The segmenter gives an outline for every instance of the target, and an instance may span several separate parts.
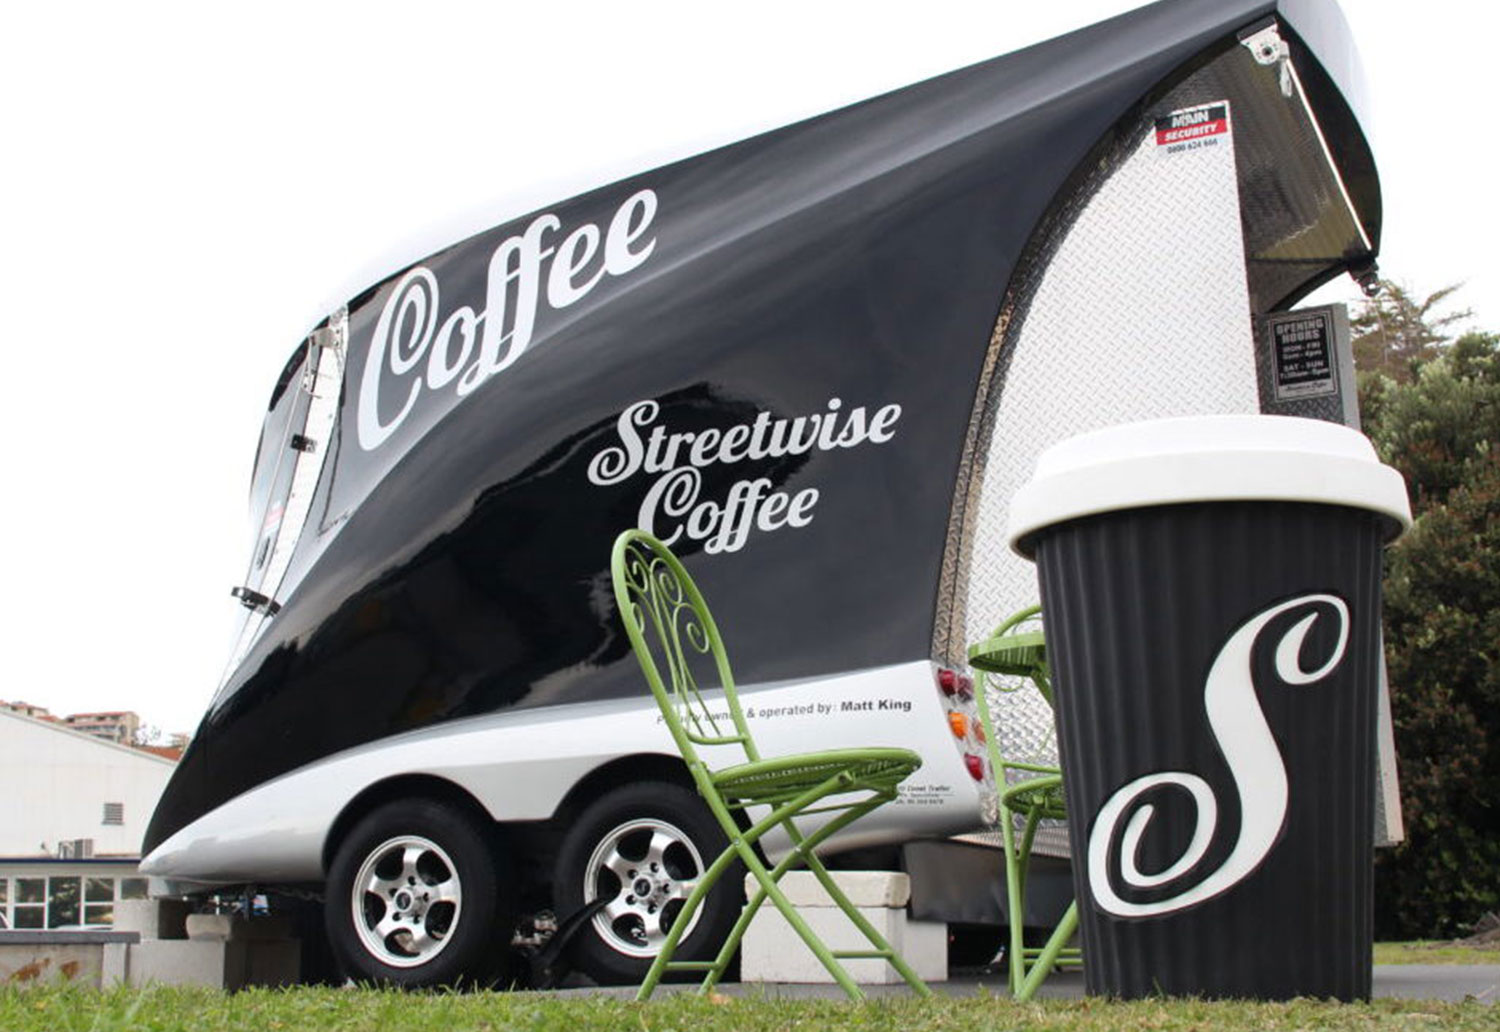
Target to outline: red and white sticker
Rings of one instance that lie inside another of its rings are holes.
[[[1218,101],[1172,112],[1155,121],[1156,143],[1165,153],[1174,154],[1216,145],[1229,135],[1229,106],[1227,101]]]

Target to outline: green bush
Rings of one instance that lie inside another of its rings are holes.
[[[1377,864],[1376,935],[1381,938],[1446,937],[1461,934],[1486,911],[1500,909],[1500,336],[1470,333],[1428,360],[1413,362],[1406,383],[1377,374],[1363,377],[1360,400],[1366,429],[1382,457],[1405,474],[1416,520],[1413,529],[1386,554],[1385,629],[1406,837],[1404,844],[1380,855]]]

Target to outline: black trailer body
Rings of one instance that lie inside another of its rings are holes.
[[[150,824],[145,865],[162,891],[324,881],[349,836],[388,804],[417,797],[515,828],[566,825],[621,785],[672,780],[671,753],[612,607],[607,556],[619,529],[645,526],[677,549],[713,604],[765,750],[902,743],[927,760],[901,800],[839,845],[850,848],[977,829],[994,790],[975,738],[955,736],[947,713],[968,710],[959,675],[965,643],[1036,594],[1029,569],[1006,558],[1002,506],[1039,450],[1073,430],[1141,416],[1259,410],[1252,323],[1344,271],[1368,272],[1377,249],[1381,207],[1346,27],[1331,2],[1167,0],[1097,26],[595,190],[473,236],[390,275],[329,316],[294,353],[272,395],[252,488],[255,529],[244,628],[228,673]],[[418,982],[440,970],[422,958],[397,968]],[[532,864],[517,834],[511,866]],[[507,911],[487,897],[465,913]]]

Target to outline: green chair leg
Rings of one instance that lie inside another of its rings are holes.
[[[807,858],[809,868],[837,905],[866,938],[876,947],[876,952],[885,954],[885,959],[919,997],[931,997],[932,991],[915,973],[904,958],[868,920],[836,884],[831,875],[815,856],[809,854]]]
[[[931,991],[889,941],[870,923],[836,883],[814,851],[815,847],[838,830],[894,797],[893,792],[890,797],[878,796],[838,817],[805,839],[790,820],[785,823],[790,836],[812,872],[825,890],[856,927],[916,993],[920,997],[931,997]]]
[[[693,915],[716,883],[723,872],[738,855],[735,845],[731,843],[704,872],[680,910],[657,957],[653,962],[637,993],[637,1002],[648,999],[672,962],[672,956]]]
[[[866,999],[865,995],[833,953],[812,930],[766,869],[756,861],[758,870],[752,871],[762,886],[762,890],[819,961],[852,1000],[860,1001]]]
[[[800,863],[806,866],[829,894],[833,901],[874,948],[858,955],[885,959],[919,996],[930,997],[931,991],[904,959],[848,898],[813,851],[818,844],[884,800],[878,800],[841,815],[809,837],[804,837],[790,820],[783,824],[794,844],[793,850],[774,867],[767,870],[747,844],[743,846],[742,859],[760,887],[748,901],[709,972],[701,991],[706,993],[717,983],[757,911],[769,899],[829,973],[851,999],[862,1000],[865,995],[840,961],[840,951],[828,950],[780,889],[779,882],[784,875]]]
[[[1060,955],[1076,931],[1078,924],[1077,904],[1075,899],[1069,906],[1063,917],[1049,938],[1040,955],[1032,965],[1021,984],[1013,993],[1018,1001],[1029,1001],[1054,968]]]

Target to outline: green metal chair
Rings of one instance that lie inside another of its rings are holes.
[[[903,959],[840,890],[814,851],[820,844],[856,820],[896,797],[899,784],[922,765],[919,755],[901,748],[844,749],[763,759],[757,751],[740,706],[722,639],[700,592],[677,558],[660,542],[644,531],[628,530],[616,538],[611,559],[615,598],[633,649],[694,783],[730,841],[728,847],[707,867],[674,920],[662,947],[636,997],[645,1001],[667,971],[706,971],[700,992],[708,993],[726,970],[754,914],[768,898],[851,998],[865,997],[839,960],[855,958],[884,958],[920,996],[931,992]],[[671,956],[705,896],[737,857],[759,885],[713,961],[676,961]],[[803,863],[872,946],[867,950],[832,951],[816,936],[777,885],[785,872]],[[785,832],[793,848],[771,868],[756,854],[756,842],[777,827]],[[730,749],[737,763],[713,768],[700,757],[700,749]],[[804,834],[792,819],[809,814],[833,814],[815,831]],[[694,665],[717,681],[724,698],[706,699]],[[762,816],[747,815],[744,829],[734,814],[761,807],[770,810]]]
[[[1070,905],[1042,948],[1027,947],[1024,943],[1024,906],[1027,874],[1035,835],[1042,819],[1066,819],[1062,772],[1057,766],[1008,760],[1002,753],[999,734],[987,700],[989,682],[1000,692],[1019,691],[1031,683],[1051,707],[1053,700],[1040,606],[1031,606],[1010,616],[984,641],[969,647],[970,664],[979,674],[976,697],[999,798],[999,815],[1006,865],[1010,944],[1007,950],[1010,989],[1017,1000],[1029,1000],[1059,962],[1081,963],[1081,950],[1068,945],[1077,930],[1078,919],[1076,899]],[[1017,824],[1022,824],[1018,843]]]

